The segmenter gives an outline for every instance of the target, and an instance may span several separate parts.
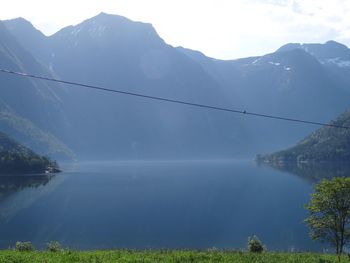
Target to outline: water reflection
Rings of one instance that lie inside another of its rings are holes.
[[[312,163],[305,164],[285,163],[282,165],[277,165],[271,164],[269,166],[277,170],[290,173],[296,175],[310,183],[316,183],[323,179],[330,179],[334,177],[346,177],[350,176],[350,163],[318,163],[310,164]],[[267,164],[258,163],[259,166],[267,166]]]
[[[24,209],[29,207],[35,203],[43,196],[49,193],[60,184],[63,180],[56,180],[56,175],[50,174],[46,175],[4,175],[0,176],[0,222],[8,222]]]
[[[22,190],[26,188],[37,188],[37,187],[46,185],[54,176],[55,175],[25,175],[21,176],[15,175],[1,175],[0,178],[0,201],[4,200],[7,197],[14,193]]]
[[[3,197],[0,201],[0,248],[6,248],[19,240],[30,240],[38,247],[44,247],[49,240],[57,240],[65,246],[81,249],[112,248],[193,248],[204,249],[213,247],[222,248],[245,248],[248,235],[257,234],[271,250],[320,250],[322,246],[309,240],[308,230],[303,221],[306,216],[304,206],[308,201],[313,186],[299,178],[266,167],[257,167],[248,161],[231,161],[217,162],[200,161],[184,162],[135,162],[113,163],[91,163],[82,165],[79,169],[73,172],[64,172],[52,178],[28,178],[8,179],[10,183],[4,183]]]

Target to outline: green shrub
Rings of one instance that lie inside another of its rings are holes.
[[[51,241],[47,243],[47,250],[51,252],[57,252],[61,251],[62,247],[61,249],[61,244],[59,242],[55,241]]]
[[[263,244],[257,236],[253,235],[253,237],[249,237],[247,247],[248,245],[248,251],[250,252],[257,253],[261,253],[266,250],[265,246]]]
[[[22,251],[20,252],[27,251],[34,251],[35,249],[32,243],[30,242],[22,242],[18,241],[17,243],[16,241],[15,250],[18,251]]]

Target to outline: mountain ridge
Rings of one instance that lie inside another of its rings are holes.
[[[8,133],[15,135],[15,139],[28,146],[33,146],[34,150],[42,154],[49,154],[49,141],[40,144],[34,143],[35,139],[31,137],[29,130],[24,129],[26,125],[22,126],[23,130],[19,130],[14,127],[18,124],[28,123],[39,132],[47,135],[57,142],[60,141],[60,137],[64,134],[63,116],[62,111],[63,104],[59,94],[58,85],[51,83],[21,77],[17,77],[0,73],[0,79],[2,86],[0,93],[1,98],[0,103],[1,121],[0,126],[6,127]],[[0,67],[6,69],[24,72],[29,72],[33,74],[44,75],[50,76],[49,72],[43,65],[38,62],[28,50],[24,49],[16,39],[6,28],[4,24],[0,21],[0,34],[1,38],[0,45]],[[53,156],[61,158],[69,147],[63,146],[65,148],[57,149],[63,154],[60,156]],[[11,119],[7,118],[11,115],[15,118]],[[23,139],[25,136],[29,141]],[[64,158],[71,158],[67,156]]]
[[[51,36],[44,37],[44,53],[34,48],[29,39],[21,38],[20,43],[28,48],[30,52],[59,78],[71,81],[177,99],[198,103],[241,109],[253,112],[325,122],[335,117],[349,107],[350,93],[348,87],[350,79],[343,68],[325,65],[311,53],[299,48],[254,57],[226,61],[207,57],[202,53],[181,48],[175,48],[164,42],[151,25],[114,15],[100,14],[76,25],[67,27]],[[79,155],[89,153],[89,158],[121,158],[142,158],[146,156],[174,156],[175,152],[181,156],[185,154],[197,156],[206,152],[212,156],[221,156],[254,155],[258,152],[274,151],[301,140],[306,134],[313,131],[314,127],[298,125],[292,127],[287,123],[200,111],[183,107],[153,103],[115,96],[113,98],[76,89],[70,89],[65,93],[60,95],[65,104],[65,114],[72,125],[65,140]],[[8,21],[4,23],[16,34],[16,21]],[[331,41],[326,47],[334,45]]]
[[[110,15],[100,15],[77,25],[63,29],[64,33],[58,33],[46,39],[50,51],[54,56],[41,57],[39,61],[44,61],[60,78],[83,83],[100,85],[109,88],[119,87],[123,90],[179,99],[201,103],[219,103],[226,100],[221,94],[219,85],[194,62],[163,41],[149,24],[136,23],[125,20],[128,27],[132,27],[132,31],[111,30],[115,33],[91,38],[89,28],[81,29],[82,26],[93,24],[94,20],[107,19],[115,21],[115,17]],[[79,132],[73,130],[72,133],[86,134],[71,142],[76,151],[82,153],[98,151],[99,158],[109,152],[117,151],[127,158],[135,158],[139,155],[174,156],[188,152],[196,152],[195,155],[210,151],[215,148],[225,154],[236,150],[227,148],[223,152],[220,148],[220,139],[215,135],[220,133],[230,140],[232,136],[230,131],[221,131],[216,126],[221,126],[228,121],[229,116],[219,116],[214,118],[214,113],[189,109],[182,107],[137,100],[133,98],[120,98],[116,96],[110,98],[102,94],[97,96],[92,93],[73,89],[65,101],[68,102],[67,110],[74,119],[71,122],[81,127]],[[241,133],[242,128],[231,125],[233,133]],[[97,127],[109,127],[103,130],[93,131]],[[81,110],[77,111],[76,104],[79,100]],[[111,149],[111,145],[118,145],[119,150]],[[128,117],[122,116],[119,112],[128,112]],[[209,148],[205,151],[201,150],[202,146]],[[91,123],[90,119],[95,119],[97,123]],[[160,149],[164,149],[167,154],[161,153]],[[96,134],[101,140],[96,142]],[[92,28],[98,27],[101,25],[92,25]],[[57,41],[58,36],[63,39]],[[222,124],[215,125],[218,121]],[[139,113],[134,109],[140,109]],[[113,136],[117,133],[119,137]]]

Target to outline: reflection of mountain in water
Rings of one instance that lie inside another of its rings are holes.
[[[34,176],[36,175],[30,176],[17,176],[10,175],[6,176],[0,176],[0,201],[4,199],[15,192],[22,190],[29,187],[34,188],[36,188],[40,186],[45,185],[51,180],[54,175],[42,175]]]
[[[333,177],[345,177],[350,176],[350,163],[335,163],[330,162],[326,163],[288,163],[288,162],[281,164],[271,163],[267,164],[258,162],[259,165],[268,165],[273,168],[282,171],[288,172],[296,175],[312,183],[317,182],[323,179],[329,179]]]
[[[52,175],[21,176],[17,176],[13,175],[9,176],[0,176],[0,222],[3,220],[7,221],[14,216],[19,212],[24,209],[30,207],[37,199],[42,197],[49,193],[54,189],[60,184],[62,183],[64,178],[56,176],[51,174]]]

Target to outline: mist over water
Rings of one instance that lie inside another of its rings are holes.
[[[31,184],[27,182],[0,198],[0,248],[7,248],[19,240],[30,240],[37,246],[43,248],[48,241],[57,240],[65,246],[78,249],[115,248],[193,248],[198,249],[215,248],[245,248],[247,237],[255,234],[259,236],[270,250],[320,250],[322,246],[309,240],[307,226],[302,222],[306,215],[305,205],[308,201],[313,187],[308,181],[294,175],[264,167],[259,167],[249,160],[189,160],[160,161],[84,162],[69,172],[65,172],[40,183]],[[13,185],[5,182],[5,177],[0,177],[1,185]],[[20,181],[26,177],[12,177],[12,180]]]

